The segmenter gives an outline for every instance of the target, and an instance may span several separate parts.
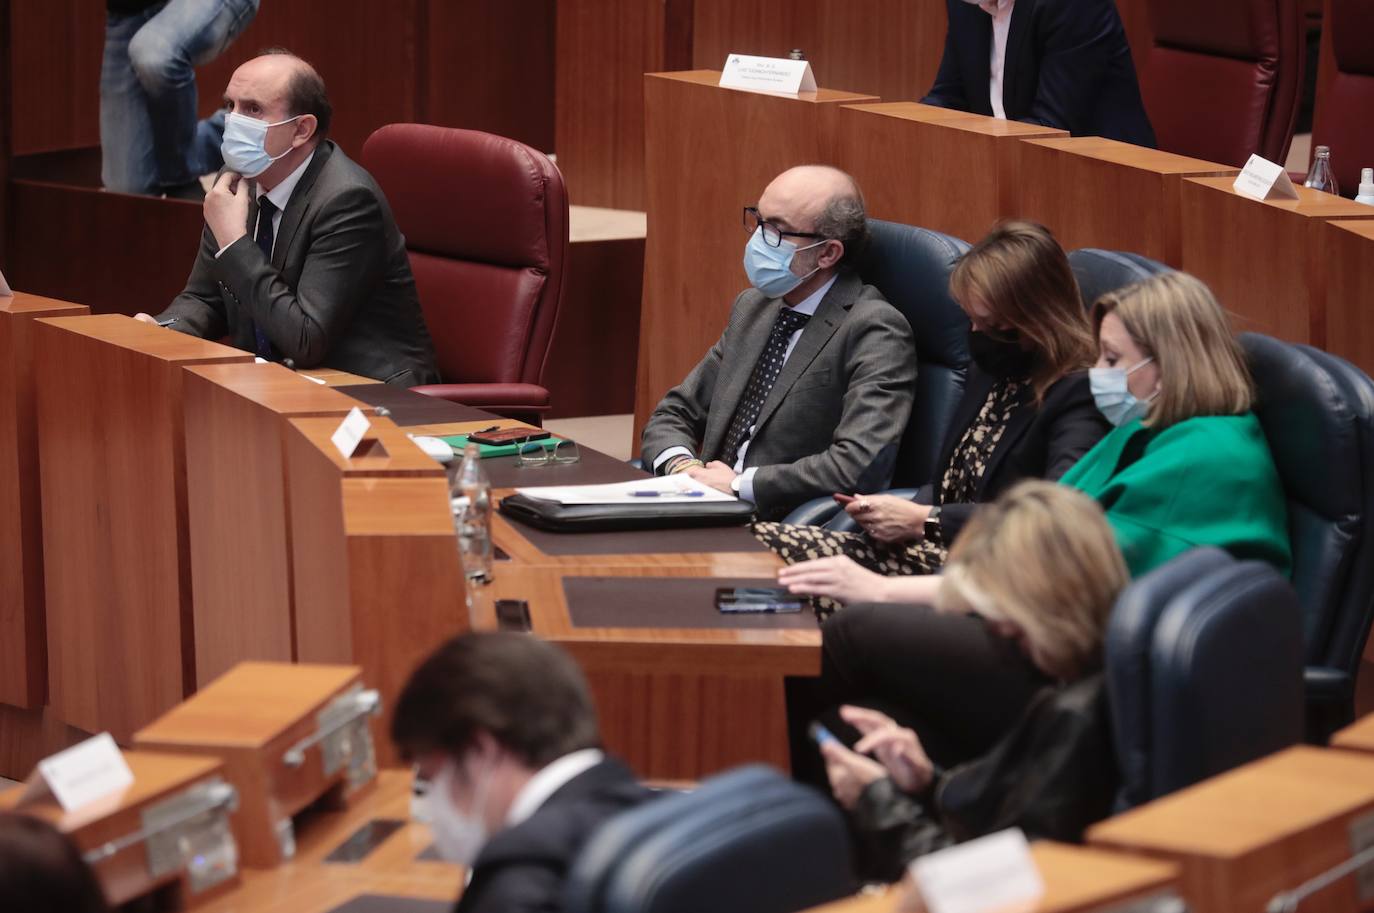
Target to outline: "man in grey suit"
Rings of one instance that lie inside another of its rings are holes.
[[[228,335],[232,345],[298,368],[329,367],[404,386],[438,382],[432,343],[423,318],[405,246],[384,195],[369,174],[326,138],[332,111],[322,80],[308,62],[277,49],[241,65],[226,88],[225,168],[204,200],[206,230],[186,288],[157,319],[141,313],[138,318],[168,324],[178,331],[208,339]]]
[[[736,297],[724,334],[680,385],[668,392],[647,423],[642,436],[642,459],[659,474],[683,472],[717,489],[756,503],[761,518],[778,518],[812,497],[883,489],[891,477],[895,456],[911,407],[916,369],[912,332],[903,316],[845,266],[867,237],[864,202],[851,176],[826,166],[804,166],[786,171],[768,185],[757,206],[745,210],[745,227],[751,232],[743,261],[753,287]]]

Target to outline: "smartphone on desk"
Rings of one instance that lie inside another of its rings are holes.
[[[516,428],[485,432],[474,432],[468,436],[468,441],[482,445],[496,446],[544,440],[551,436],[550,431],[530,428]]]
[[[807,603],[807,597],[791,593],[784,588],[770,587],[738,587],[736,588],[717,588],[715,597],[716,607],[720,612],[733,614],[744,613],[765,613],[776,614],[801,612]]]

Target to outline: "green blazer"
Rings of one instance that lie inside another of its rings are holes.
[[[1287,575],[1292,567],[1284,491],[1259,422],[1251,412],[1238,416],[1200,416],[1163,429],[1146,428],[1137,420],[1114,430],[1060,479],[1100,501],[1114,530],[1131,574],[1137,577],[1192,547],[1205,546],[1221,547],[1238,558],[1266,560]]]

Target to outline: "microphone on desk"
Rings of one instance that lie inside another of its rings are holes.
[[[1266,913],[1295,913],[1303,902],[1313,895],[1374,862],[1374,846],[1370,846],[1339,864],[1312,878],[1292,890],[1280,892],[1273,897],[1266,906]]]

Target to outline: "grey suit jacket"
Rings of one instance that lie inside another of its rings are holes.
[[[898,446],[910,411],[916,375],[916,359],[911,331],[906,319],[873,288],[847,272],[840,275],[807,324],[764,403],[746,455],[746,468],[757,466],[753,487],[760,517],[780,517],[810,498],[843,492],[883,490],[891,478]],[[648,421],[642,435],[642,455],[647,467],[667,448],[683,445],[706,461],[719,459],[729,424],[767,340],[782,303],[750,288],[736,298],[724,334],[680,385],[669,391]]]
[[[251,236],[259,213],[255,192],[248,213],[248,235],[231,244],[217,260],[218,244],[207,226],[186,288],[158,318],[179,317],[175,330],[204,338],[230,337],[231,345],[251,351],[255,348],[253,323],[260,327],[283,359],[290,357],[298,368],[325,366],[404,386],[438,382],[432,343],[423,318],[405,246],[384,195],[368,173],[327,140],[319,145],[282,214],[270,262]]]

